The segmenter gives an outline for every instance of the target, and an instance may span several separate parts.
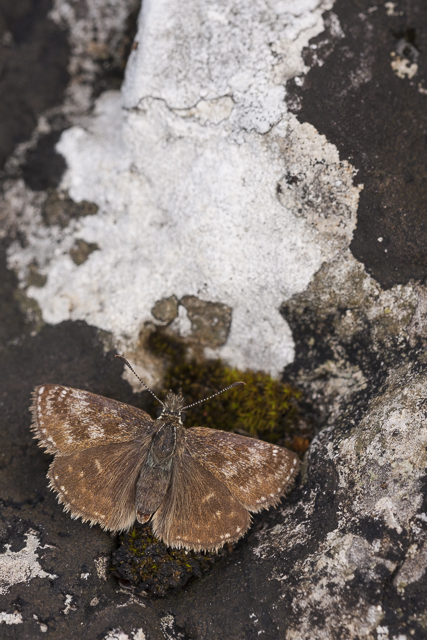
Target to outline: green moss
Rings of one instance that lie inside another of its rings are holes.
[[[246,386],[236,387],[204,403],[189,409],[186,413],[185,427],[201,426],[229,431],[239,432],[275,443],[285,444],[299,453],[304,452],[309,443],[309,435],[305,423],[302,434],[301,429],[302,423],[300,405],[301,393],[291,385],[275,380],[269,375],[260,371],[242,371],[227,366],[219,360],[202,360],[187,357],[187,346],[161,329],[157,329],[148,339],[148,346],[154,353],[167,359],[167,364],[164,384],[165,390],[181,391],[186,399],[186,404],[191,404],[209,396],[237,381],[243,381]]]
[[[155,538],[149,525],[143,525],[137,524],[132,531],[121,536],[120,539],[121,545],[112,555],[112,570],[114,574],[126,586],[135,588],[139,592],[161,597],[183,586],[192,578],[199,577],[211,567],[213,563],[228,554],[227,550],[222,550],[218,553],[201,553],[167,548],[164,544]]]

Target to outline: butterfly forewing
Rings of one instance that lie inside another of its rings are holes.
[[[256,512],[278,503],[281,497],[292,483],[299,469],[299,461],[296,454],[286,449],[258,440],[234,434],[202,427],[196,427],[185,430],[185,437],[186,445],[194,458],[217,478],[225,484],[233,495],[246,509]]]
[[[114,531],[127,529],[134,523],[136,516],[135,500],[137,480],[146,457],[148,446],[144,441],[133,441],[100,445],[71,454],[56,456],[49,469],[50,486],[59,494],[59,501],[72,516],[88,520],[91,524],[98,523],[104,528]]]
[[[88,392],[54,384],[45,384],[36,388],[33,394],[33,402],[32,406],[33,420],[32,428],[35,435],[40,441],[40,446],[45,447],[48,453],[70,453],[100,444],[106,444],[112,442],[122,442],[134,439],[139,433],[149,431],[153,429],[154,422],[148,414],[141,410],[114,400]]]
[[[250,526],[250,514],[229,491],[227,487],[187,452],[184,452],[174,460],[171,482],[164,500],[152,518],[152,524],[155,535],[162,539],[167,545],[178,548],[182,547],[197,550],[217,550],[228,541],[232,542],[240,538]]]

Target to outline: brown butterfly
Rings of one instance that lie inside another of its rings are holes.
[[[251,438],[203,427],[183,428],[183,410],[195,406],[184,407],[184,398],[169,391],[164,403],[157,399],[163,407],[156,421],[140,409],[85,391],[53,384],[45,384],[34,388],[32,408],[33,418],[32,428],[40,446],[56,456],[47,472],[51,487],[72,517],[99,524],[106,530],[117,531],[129,529],[136,519],[142,524],[150,520],[154,534],[168,546],[197,550],[217,550],[227,542],[235,541],[245,534],[251,523],[251,514],[276,504],[293,482],[299,468],[299,460],[292,451]]]

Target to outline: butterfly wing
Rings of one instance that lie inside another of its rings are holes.
[[[35,388],[33,395],[32,413],[33,417],[32,429],[41,446],[49,453],[70,453],[100,444],[129,441],[135,438],[139,433],[153,430],[154,421],[144,411],[117,401],[85,391],[54,384],[46,384]]]
[[[222,431],[201,427],[185,429],[185,439],[187,448],[195,459],[216,478],[225,484],[233,496],[249,511],[256,512],[277,504],[281,497],[292,484],[299,469],[300,464],[296,454],[284,448],[258,440]]]
[[[95,446],[65,455],[57,455],[49,468],[50,487],[57,492],[59,502],[64,504],[65,511],[70,511],[72,517],[79,517],[93,524],[98,523],[105,529],[116,531],[127,529],[132,525],[136,517],[135,501],[137,480],[148,453],[150,444],[149,438]]]
[[[186,548],[196,550],[217,550],[228,541],[236,541],[245,533],[250,524],[250,514],[230,492],[224,483],[219,480],[185,450],[175,458],[172,470],[172,479],[162,503],[152,518],[153,533],[167,545],[176,548]]]

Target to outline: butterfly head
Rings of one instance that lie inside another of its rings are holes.
[[[178,424],[182,425],[185,419],[184,409],[188,409],[209,400],[226,391],[240,385],[246,385],[241,380],[233,383],[221,390],[208,397],[186,406],[184,406],[184,399],[181,393],[175,394],[171,391],[169,391],[164,403],[157,397],[154,393],[139,377],[125,358],[119,354],[114,357],[121,358],[125,363],[151,395],[164,407],[158,411],[157,418],[168,422],[172,424]]]
[[[172,423],[177,421],[180,425],[185,421],[185,415],[182,411],[184,404],[184,397],[180,394],[175,394],[171,391],[169,391],[163,404],[163,406],[158,412],[158,419],[164,420],[167,419],[167,421]]]

